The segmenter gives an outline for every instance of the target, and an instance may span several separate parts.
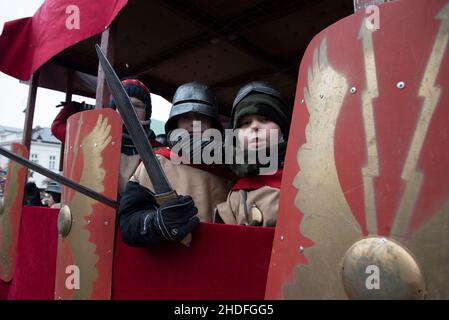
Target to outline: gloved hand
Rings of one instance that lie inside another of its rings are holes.
[[[167,240],[172,241],[179,241],[185,238],[199,223],[199,218],[195,216],[199,210],[195,206],[193,199],[189,196],[181,196],[177,199],[171,200],[163,204],[157,208],[156,214],[153,220],[153,229],[161,236]]]
[[[70,101],[72,102],[61,102],[58,106],[57,104],[56,108],[63,106],[61,107],[69,107],[73,109],[74,111],[78,112],[87,110],[91,110],[95,108],[95,107],[96,106],[85,103],[84,101],[82,102]]]

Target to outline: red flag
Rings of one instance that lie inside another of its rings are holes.
[[[120,10],[127,4],[127,0],[70,0],[46,0],[33,17],[20,19],[5,23],[4,30],[0,37],[0,71],[22,80],[28,80],[33,72],[55,55],[78,42],[104,31],[114,19]]]

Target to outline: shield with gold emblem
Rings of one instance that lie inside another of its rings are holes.
[[[62,205],[58,218],[58,228],[59,232],[55,292],[55,299],[110,299],[111,292],[112,266],[116,210],[69,188],[62,187]],[[70,117],[68,121],[64,157],[64,176],[111,199],[117,199],[122,124],[121,119],[117,112],[111,109],[103,109],[80,112]]]
[[[8,166],[4,195],[3,199],[0,199],[0,279],[4,281],[8,281],[12,280],[16,263],[20,224],[24,195],[24,190],[27,172],[27,168],[17,163],[10,160]],[[11,151],[16,154],[23,157],[28,158],[28,150],[24,145],[13,143],[11,146]]]
[[[312,40],[302,60],[296,94],[293,119],[288,149],[281,194],[279,215],[267,284],[266,298],[274,299],[449,299],[449,181],[449,106],[449,0],[409,0],[390,2],[343,19],[323,31]]]

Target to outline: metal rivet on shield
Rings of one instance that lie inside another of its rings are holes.
[[[304,99],[301,99],[301,104],[304,104],[305,100],[304,102]]]
[[[90,224],[91,222],[91,220],[87,220],[87,224]]]
[[[302,246],[299,247],[299,252],[302,253],[304,252],[304,247]]]
[[[357,92],[357,88],[356,87],[352,87],[350,90],[351,95],[352,94],[355,94]]]
[[[64,237],[66,237],[69,233],[71,229],[72,222],[72,218],[70,208],[66,205],[62,205],[58,215],[57,225],[59,234]]]
[[[280,240],[284,240],[285,239],[283,235],[282,237],[281,235]]]
[[[114,145],[115,145],[115,141],[112,141],[111,144]]]
[[[108,221],[105,221],[104,224],[105,225],[107,226],[108,225]]]
[[[405,83],[402,81],[401,81],[397,83],[397,88],[400,89],[404,89],[405,87]]]

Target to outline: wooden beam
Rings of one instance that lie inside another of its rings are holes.
[[[32,134],[32,130],[34,115],[36,99],[39,80],[40,71],[38,68],[31,77],[29,84],[29,89],[26,109],[26,113],[24,127],[22,140],[22,144],[27,147],[28,151],[30,151]]]
[[[74,70],[70,69],[66,69],[66,94],[65,101],[68,105],[72,100],[73,91],[74,75]],[[59,167],[59,171],[61,172],[63,171],[64,155],[65,144],[63,143],[62,142],[60,149]]]
[[[101,48],[105,54],[112,66],[114,63],[114,44],[117,27],[115,21],[102,33],[101,40]],[[96,104],[95,108],[100,109],[104,107],[109,105],[110,93],[103,71],[99,63],[98,68],[97,84],[96,97]]]

